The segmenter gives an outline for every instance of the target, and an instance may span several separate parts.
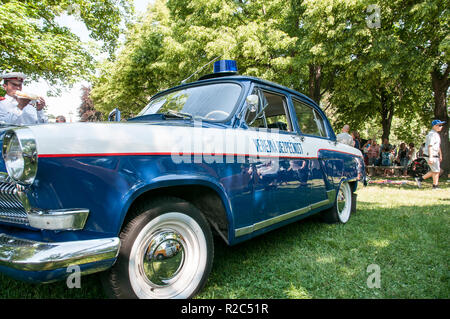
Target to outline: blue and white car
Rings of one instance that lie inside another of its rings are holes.
[[[234,63],[219,60],[215,65],[215,72],[192,83],[184,84],[156,94],[138,116],[125,122],[48,124],[2,128],[2,159],[0,163],[0,272],[21,280],[44,283],[65,279],[70,273],[67,268],[77,264],[83,274],[103,271],[103,279],[109,296],[123,298],[191,298],[205,285],[213,263],[213,233],[218,235],[229,245],[234,245],[319,212],[326,222],[346,223],[355,207],[357,183],[365,180],[363,157],[358,149],[339,143],[323,111],[309,98],[291,89],[258,78],[236,75]]]

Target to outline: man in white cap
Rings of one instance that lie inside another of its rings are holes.
[[[4,82],[3,86],[6,92],[6,97],[0,97],[0,122],[19,125],[28,124],[48,123],[48,119],[43,110],[45,106],[45,100],[41,97],[37,97],[35,105],[31,104],[32,97],[26,95],[23,97],[18,96],[17,92],[22,90],[22,86],[23,82],[26,77],[25,74],[18,72],[13,72],[0,75]]]
[[[442,160],[442,152],[440,146],[441,141],[439,133],[446,122],[437,119],[432,121],[431,125],[432,129],[427,136],[423,155],[427,160],[430,167],[430,171],[423,176],[414,178],[416,181],[419,188],[421,187],[421,182],[425,179],[432,177],[433,183],[433,190],[438,189],[439,176],[441,171],[440,167],[440,163]]]

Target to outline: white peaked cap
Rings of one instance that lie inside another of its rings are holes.
[[[23,73],[19,72],[12,72],[8,73],[0,74],[0,78],[6,80],[4,79],[8,79],[13,80],[13,79],[17,80],[21,80],[21,81],[25,80],[27,76]]]

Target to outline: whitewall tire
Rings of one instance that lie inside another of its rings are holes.
[[[161,299],[169,299],[190,298],[197,294],[204,285],[211,270],[213,258],[213,242],[210,228],[203,214],[194,206],[188,202],[177,198],[164,198],[137,208],[121,233],[121,247],[118,259],[104,281],[106,290],[111,297],[122,298]]]

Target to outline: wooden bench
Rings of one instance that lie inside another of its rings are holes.
[[[384,166],[366,165],[367,173],[369,176],[373,176],[386,175],[387,172],[391,172],[391,175],[401,176],[406,168],[407,167],[401,166]]]

